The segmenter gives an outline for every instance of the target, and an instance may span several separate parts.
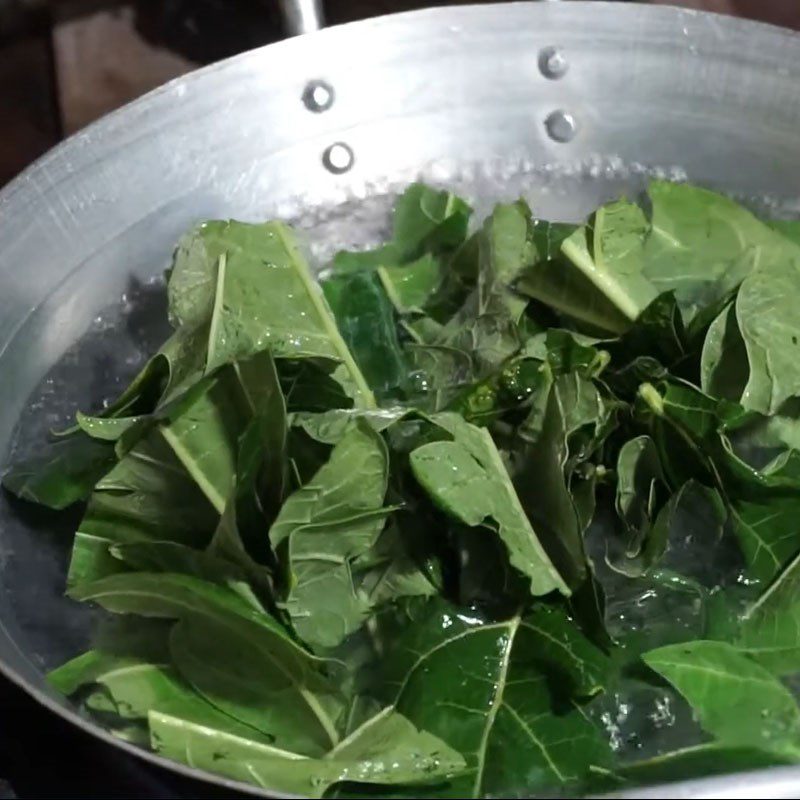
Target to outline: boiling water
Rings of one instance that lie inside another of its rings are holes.
[[[284,218],[301,231],[314,265],[321,269],[337,249],[370,247],[384,240],[390,232],[390,213],[399,188],[418,177],[466,196],[474,205],[478,221],[491,211],[494,202],[525,197],[538,216],[565,221],[578,221],[601,203],[620,194],[639,191],[650,176],[681,181],[687,177],[680,167],[625,165],[617,158],[595,157],[578,164],[536,166],[523,158],[465,168],[441,161],[416,174],[354,187],[348,194],[321,202],[304,196],[260,206],[260,216]],[[10,460],[39,450],[52,431],[69,426],[77,409],[96,410],[117,395],[167,336],[166,303],[161,264],[154,264],[150,281],[132,280],[124,297],[99,312],[83,335],[52,368],[33,394],[19,421]],[[80,510],[56,514],[15,501],[2,494],[0,498],[0,592],[11,613],[5,615],[21,648],[41,671],[49,670],[86,648],[95,612],[62,597],[72,535],[80,518]],[[652,647],[678,640],[701,637],[706,629],[711,598],[720,587],[740,585],[741,563],[728,550],[675,536],[660,579],[622,580],[604,567],[602,551],[592,553],[607,592],[607,622],[612,635],[634,637]],[[591,704],[590,712],[607,733],[613,748],[625,759],[645,757],[703,740],[689,709],[676,693],[629,678]],[[764,197],[745,199],[756,211],[774,216],[793,216],[794,207]],[[683,584],[671,579],[669,570],[689,577]],[[594,537],[595,547],[602,539],[602,531]]]

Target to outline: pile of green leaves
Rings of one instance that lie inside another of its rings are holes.
[[[800,712],[787,680],[800,669],[800,517],[800,226],[761,221],[726,197],[692,186],[654,182],[642,198],[604,204],[581,226],[538,220],[524,201],[501,205],[478,227],[466,202],[449,193],[414,184],[397,200],[391,240],[375,251],[337,254],[321,283],[314,279],[291,230],[281,223],[206,222],[180,241],[169,278],[169,313],[174,333],[117,400],[96,415],[82,415],[34,462],[16,464],[3,478],[8,491],[58,510],[85,501],[67,579],[69,597],[108,609],[92,649],[50,673],[50,682],[121,736],[193,766],[287,794],[460,797],[592,792],[618,785],[800,761]],[[635,758],[606,728],[609,697],[631,685],[653,687],[695,714],[691,746]],[[692,628],[656,616],[626,627],[626,596],[637,614],[647,599],[692,597]]]

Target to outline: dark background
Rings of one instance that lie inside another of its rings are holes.
[[[66,135],[162,83],[195,67],[284,37],[276,0],[0,0],[0,186]],[[176,778],[100,744],[32,703],[20,690],[0,679],[0,800],[16,797],[134,798],[165,797],[233,797],[228,793]],[[671,4],[741,15],[800,29],[800,2],[794,0],[679,0]],[[438,3],[433,0],[326,0],[325,9],[329,25]]]

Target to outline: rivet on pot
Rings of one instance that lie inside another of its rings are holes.
[[[562,50],[556,47],[550,46],[542,49],[539,54],[538,62],[540,71],[544,77],[555,80],[563,77],[567,72],[569,68],[569,64]]]
[[[320,80],[313,80],[308,83],[305,88],[302,97],[303,102],[307,109],[315,113],[320,113],[329,109],[333,104],[335,97],[334,88],[324,81]]]
[[[322,159],[324,167],[333,174],[342,174],[348,171],[353,165],[355,158],[352,148],[348,145],[342,142],[338,142],[331,145],[324,151]]]
[[[561,143],[566,143],[572,140],[577,132],[577,124],[574,117],[569,113],[563,110],[555,110],[544,121],[545,129],[552,140]]]

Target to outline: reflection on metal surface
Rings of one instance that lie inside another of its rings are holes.
[[[659,800],[666,797],[676,800],[792,800],[800,796],[800,770],[796,767],[777,767],[771,769],[735,775],[677,782],[668,785],[620,792],[609,796],[629,800]]]

